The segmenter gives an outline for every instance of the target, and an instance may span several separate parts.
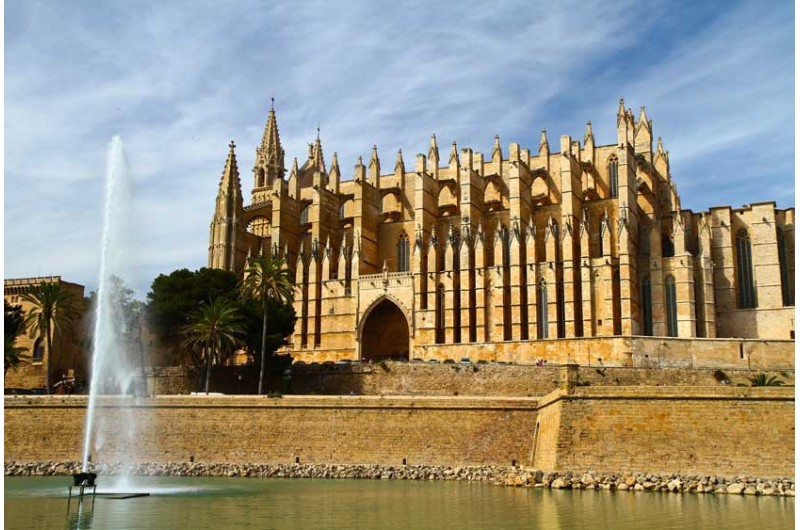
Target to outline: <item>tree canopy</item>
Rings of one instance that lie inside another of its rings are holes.
[[[38,336],[46,340],[46,390],[50,394],[51,386],[51,370],[53,353],[52,342],[54,332],[60,333],[67,325],[79,317],[80,311],[78,306],[79,300],[73,293],[64,288],[61,283],[47,283],[43,282],[22,295],[23,300],[29,302],[32,306],[24,319],[24,325],[29,331],[31,336]]]
[[[4,372],[7,372],[9,368],[16,368],[21,362],[27,362],[28,357],[24,354],[26,349],[15,344],[17,338],[24,330],[24,314],[20,305],[12,305],[4,300]]]
[[[17,305],[12,305],[4,300],[4,336],[12,338],[12,343],[24,330],[24,315],[21,306]]]
[[[262,320],[261,304],[255,300],[239,298],[239,282],[236,274],[218,269],[202,268],[196,271],[185,269],[179,269],[167,275],[159,275],[153,282],[147,297],[147,315],[150,325],[162,343],[176,349],[180,349],[184,338],[182,331],[189,322],[192,314],[202,305],[218,298],[227,298],[236,308],[241,317],[245,345],[255,364],[260,365],[259,356],[251,353],[260,351]],[[267,336],[267,350],[270,355],[285,342],[285,338],[293,332],[296,319],[294,309],[290,304],[270,303],[268,307],[268,317],[271,323]],[[198,367],[203,363],[201,358],[192,355],[192,362]]]

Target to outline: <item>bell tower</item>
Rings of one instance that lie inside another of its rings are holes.
[[[256,149],[255,163],[253,168],[254,180],[252,195],[252,203],[257,204],[266,200],[268,191],[272,189],[275,181],[283,178],[284,170],[284,151],[281,145],[279,135],[274,107],[274,98],[273,98],[261,143]]]

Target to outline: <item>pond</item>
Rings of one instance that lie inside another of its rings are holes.
[[[794,527],[794,499],[777,497],[555,490],[505,488],[483,483],[294,479],[137,477],[125,492],[149,492],[150,496],[122,500],[100,495],[81,504],[73,497],[68,506],[67,487],[71,482],[71,477],[5,477],[5,529],[72,529],[238,529],[444,529],[611,529],[620,530],[649,528],[668,529],[786,529]]]

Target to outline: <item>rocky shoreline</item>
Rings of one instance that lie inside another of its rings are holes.
[[[169,463],[145,463],[141,464],[108,464],[92,465],[91,470],[100,474],[111,475],[126,474],[148,476],[205,477],[315,478],[320,479],[411,480],[450,480],[486,482],[507,487],[647,492],[722,494],[795,497],[794,478],[770,479],[747,476],[730,477],[647,473],[547,472],[519,466],[466,466],[454,467],[430,465],[404,465],[396,466],[374,465],[298,464]],[[5,462],[5,476],[67,476],[80,471],[80,462]]]

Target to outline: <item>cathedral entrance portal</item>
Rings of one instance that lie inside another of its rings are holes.
[[[409,360],[409,325],[403,312],[398,306],[388,299],[384,299],[370,310],[361,329],[361,354],[362,360],[378,361],[383,360]]]

